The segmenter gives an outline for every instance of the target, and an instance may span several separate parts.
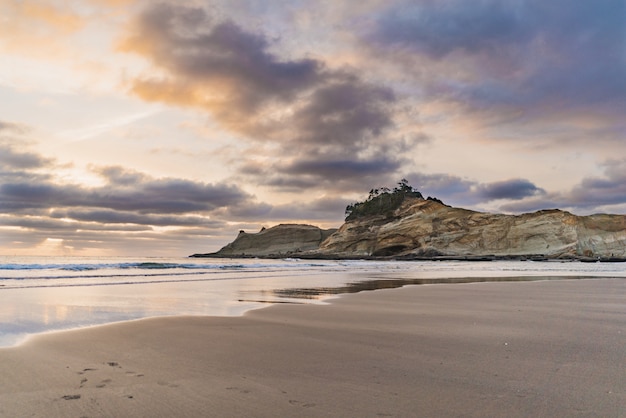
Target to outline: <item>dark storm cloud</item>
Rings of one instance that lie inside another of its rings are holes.
[[[307,155],[271,165],[248,162],[241,165],[241,172],[245,178],[255,177],[255,183],[292,192],[301,192],[305,190],[321,189],[326,192],[337,193],[343,193],[347,190],[369,190],[372,184],[380,182],[391,182],[397,178],[396,171],[400,169],[400,159],[386,156],[382,154],[363,159],[356,157],[339,158],[334,155],[321,155],[313,151]]]
[[[534,196],[538,194],[545,194],[544,190],[538,187],[529,181],[524,179],[513,179],[490,183],[478,186],[477,189],[478,194],[487,201],[501,199],[519,200],[530,196]]]
[[[543,189],[526,179],[515,179],[486,183],[479,182],[444,173],[434,174],[413,173],[406,176],[410,183],[426,197],[427,195],[441,199],[447,204],[464,207],[468,206],[479,206],[497,200],[519,201],[528,198],[549,196]],[[512,204],[507,203],[501,207],[505,210],[511,210]]]
[[[398,99],[391,89],[364,80],[352,69],[331,69],[322,61],[308,58],[300,59],[280,56],[271,48],[275,45],[262,34],[248,30],[229,20],[217,21],[203,9],[163,3],[151,5],[140,15],[123,47],[127,51],[142,54],[166,74],[160,78],[134,80],[132,90],[145,100],[160,101],[205,109],[225,128],[245,135],[249,140],[269,142],[280,146],[280,152],[289,158],[291,164],[275,165],[274,170],[296,166],[305,167],[313,152],[319,158],[347,159],[355,158],[365,163],[375,163],[380,157],[372,157],[375,147],[379,154],[387,149],[382,143],[396,141],[383,136],[393,125],[393,109]],[[332,172],[320,171],[300,172],[297,175],[336,180]],[[354,178],[361,174],[360,165],[354,165],[355,171],[346,166],[341,175]],[[248,170],[244,161],[242,175]]]
[[[423,79],[426,92],[465,104],[468,111],[499,114],[500,122],[524,121],[527,125],[542,119],[561,119],[574,112],[575,116],[589,115],[602,122],[599,127],[587,128],[585,133],[594,135],[595,139],[622,140],[619,136],[606,131],[608,122],[623,133],[624,126],[623,115],[626,110],[626,51],[624,47],[626,36],[626,3],[622,0],[586,0],[582,1],[556,0],[481,1],[443,0],[444,1],[394,2],[362,37],[380,54],[390,53],[399,59],[402,54],[427,57],[436,61],[445,62],[450,71],[441,76],[435,72]],[[420,70],[429,73],[427,65]],[[573,128],[570,140],[577,133]],[[463,70],[455,73],[453,67]]]
[[[99,187],[88,187],[76,185],[56,184],[51,182],[36,184],[29,182],[0,182],[0,209],[11,210],[62,207],[93,207],[124,211],[137,211],[143,213],[184,213],[198,211],[209,211],[216,208],[245,202],[250,197],[236,186],[221,184],[209,184],[174,178],[156,179],[130,171],[114,168],[116,175],[112,178],[115,183]],[[126,182],[134,176],[137,181],[133,183]],[[120,177],[125,179],[123,188],[119,181]]]
[[[368,145],[368,139],[379,136],[392,125],[391,115],[388,106],[394,102],[395,96],[390,89],[365,83],[357,78],[350,76],[321,86],[314,91],[306,105],[297,112],[293,120],[298,129],[298,139],[312,145],[324,146],[342,144],[345,150],[356,151]]]
[[[332,159],[328,160],[320,159],[304,160],[306,159],[299,160],[285,167],[282,171],[288,174],[311,174],[320,173],[318,177],[323,177],[328,176],[334,178],[344,178],[350,176],[374,176],[395,171],[400,167],[396,160],[390,160],[382,156],[377,159],[374,158],[364,161],[356,159]]]
[[[425,195],[436,197],[453,206],[464,207],[480,207],[485,204],[497,200],[503,200],[498,209],[505,212],[518,213],[557,208],[568,210],[576,214],[587,214],[599,211],[611,212],[611,208],[626,205],[626,159],[620,160],[611,160],[604,163],[604,175],[584,178],[581,182],[568,191],[562,192],[548,192],[526,179],[516,179],[487,183],[482,183],[443,173],[433,174],[413,173],[407,176],[408,182]]]

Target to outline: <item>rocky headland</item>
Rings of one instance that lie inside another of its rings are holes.
[[[256,233],[248,233],[241,230],[235,240],[214,253],[204,254],[194,254],[193,257],[261,257],[274,258],[306,253],[319,249],[321,243],[338,229],[322,229],[312,225],[294,224],[281,224],[270,228],[264,228]]]
[[[447,206],[437,199],[425,199],[417,192],[400,193],[395,189],[389,192],[370,194],[369,200],[348,207],[346,221],[338,230],[325,230],[309,225],[279,225],[251,235],[242,231],[234,241],[215,253],[193,255],[219,257],[278,257],[293,256],[303,258],[346,259],[364,258],[387,259],[451,259],[474,260],[509,259],[550,259],[596,261],[626,261],[626,216],[602,214],[579,216],[557,209],[540,211],[518,215],[492,214]],[[401,197],[394,200],[394,194]]]

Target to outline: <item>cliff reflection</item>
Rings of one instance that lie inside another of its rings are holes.
[[[277,289],[270,292],[273,296],[280,298],[318,300],[328,296],[353,293],[376,290],[398,288],[409,285],[440,284],[455,284],[486,282],[512,282],[546,280],[585,279],[594,277],[568,276],[515,276],[513,277],[478,277],[456,278],[412,278],[382,279],[376,278],[348,283],[343,286],[335,287],[313,287],[289,288]],[[265,301],[269,303],[290,303],[282,301]]]

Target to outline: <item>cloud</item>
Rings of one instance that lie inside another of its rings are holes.
[[[47,52],[53,51],[57,53],[64,48],[59,41],[65,37],[80,30],[84,25],[83,17],[70,7],[52,2],[22,1],[0,1],[0,14],[2,18],[3,35],[0,39],[0,49],[5,49],[14,54],[33,55],[47,55],[41,45],[45,45]]]
[[[263,205],[258,212],[250,211],[243,211],[238,207],[228,208],[224,216],[230,219],[245,219],[250,220],[255,219],[259,220],[260,224],[267,226],[266,222],[282,223],[287,222],[310,222],[315,221],[320,222],[326,227],[338,227],[343,220],[344,216],[344,211],[347,204],[351,203],[349,199],[331,196],[323,196],[309,201],[295,201],[271,206],[267,205]]]
[[[145,231],[150,230],[150,227],[137,224],[132,225],[104,224],[100,221],[96,222],[82,222],[58,220],[53,217],[27,216],[17,218],[4,216],[0,218],[0,226],[17,226],[26,229],[39,231],[41,233],[49,232],[62,233],[82,231],[104,231],[108,232],[129,231]]]
[[[13,181],[38,183],[48,181],[50,175],[46,172],[55,168],[55,160],[27,150],[31,143],[20,135],[29,131],[28,128],[23,125],[0,121],[0,184]],[[7,135],[2,133],[10,133]]]
[[[361,164],[373,166],[378,162],[385,162],[379,170],[399,167],[399,159],[389,153],[390,143],[402,142],[392,135],[394,112],[398,99],[392,90],[381,84],[365,80],[353,68],[334,69],[320,59],[291,57],[279,55],[275,41],[267,38],[264,34],[246,29],[231,20],[217,18],[204,9],[165,3],[149,6],[135,21],[128,36],[121,45],[122,50],[139,54],[147,58],[161,75],[157,77],[145,77],[132,80],[131,90],[142,99],[204,109],[224,128],[243,136],[249,141],[273,144],[274,155],[265,155],[277,176],[293,175],[335,181],[338,170],[324,171],[310,161],[312,155],[321,160],[335,161],[353,159],[360,164],[345,165],[340,175],[354,179],[362,174]],[[242,175],[249,171],[251,164],[242,160]]]
[[[0,186],[0,208],[8,210],[38,209],[60,207],[92,207],[126,211],[138,211],[142,213],[182,213],[208,211],[221,207],[245,202],[250,197],[238,187],[224,184],[209,184],[174,178],[154,178],[132,171],[128,171],[118,167],[103,169],[109,176],[107,185],[99,187],[89,187],[73,184],[58,184],[51,181],[39,183],[28,181],[3,182]]]
[[[602,165],[604,169],[604,177],[589,177],[585,178],[577,185],[572,190],[567,196],[568,200],[577,207],[584,208],[592,208],[598,206],[622,204],[626,202],[626,158],[619,160],[608,160]]]
[[[259,201],[241,188],[225,182],[210,183],[170,177],[158,177],[121,166],[90,166],[90,170],[102,179],[101,185],[91,185],[69,182],[57,176],[58,162],[29,150],[29,143],[20,139],[8,138],[0,142],[0,245],[16,253],[47,247],[52,242],[59,244],[55,250],[74,254],[89,253],[105,254],[115,248],[117,252],[162,254],[189,254],[205,248],[216,249],[231,238],[235,230],[252,225],[256,228],[268,220],[287,222],[297,218],[304,222],[310,219],[327,220],[329,215],[339,222],[342,210],[331,213],[327,203],[315,198],[312,202],[295,202],[291,204],[275,205]]]
[[[374,176],[397,170],[399,167],[397,161],[386,159],[383,155],[381,158],[362,161],[355,159],[337,159],[327,160],[321,159],[299,160],[285,167],[281,170],[287,174],[293,174],[297,175],[320,172],[335,178],[343,178],[360,172],[361,176]]]
[[[240,173],[244,179],[253,178],[257,184],[295,193],[302,193],[303,191],[322,190],[326,192],[343,193],[347,190],[361,190],[366,184],[394,181],[398,176],[394,173],[401,168],[400,158],[389,157],[384,154],[361,159],[357,157],[351,159],[346,157],[329,155],[321,155],[313,151],[305,155],[299,155],[295,158],[288,158],[271,164],[248,161],[241,165]]]
[[[568,191],[547,193],[531,198],[505,204],[502,209],[512,211],[524,211],[551,208],[559,208],[566,209],[578,214],[586,214],[599,211],[608,212],[613,212],[615,208],[623,208],[626,204],[626,159],[619,160],[607,160],[601,165],[604,170],[604,176],[596,176],[586,177]]]
[[[49,217],[57,219],[70,219],[83,222],[94,222],[106,224],[129,224],[155,226],[167,226],[188,227],[193,226],[198,227],[209,228],[224,227],[224,221],[214,220],[207,216],[195,215],[163,215],[145,214],[129,211],[123,211],[107,209],[82,209],[54,209],[49,212]]]
[[[489,133],[497,140],[524,138],[526,142],[534,140],[546,143],[571,142],[586,143],[591,136],[597,141],[622,142],[620,134],[626,127],[623,116],[626,105],[626,61],[623,18],[626,6],[622,0],[579,1],[574,4],[566,0],[545,1],[537,0],[520,0],[509,2],[486,0],[471,2],[460,0],[398,1],[390,3],[376,19],[358,29],[363,43],[377,56],[384,56],[406,69],[417,68],[414,80],[420,84],[425,100],[443,100],[461,107],[462,114],[478,120],[493,131]],[[509,132],[517,126],[523,135],[503,134],[499,126]]]
[[[41,26],[54,29],[60,33],[69,33],[80,29],[85,24],[80,15],[76,13],[72,10],[62,6],[53,4],[52,2],[21,2],[2,2],[0,8],[7,15],[13,17],[13,19],[7,19],[10,28],[20,28],[25,31],[27,29],[21,25],[21,22],[27,21],[31,23],[36,23],[39,27],[39,31]]]
[[[481,197],[487,201],[501,199],[521,200],[521,199],[539,194],[545,194],[545,190],[538,187],[531,182],[525,179],[512,179],[508,180],[490,183],[478,186],[477,191]]]
[[[140,53],[150,59],[159,67],[167,71],[169,76],[159,80],[136,80],[135,91],[141,96],[207,107],[213,110],[225,121],[237,125],[235,121],[229,120],[229,107],[234,107],[233,112],[255,112],[265,105],[276,101],[280,102],[293,100],[294,96],[317,83],[321,75],[321,63],[312,59],[283,60],[269,51],[269,42],[264,36],[247,32],[231,21],[215,22],[204,9],[164,3],[152,5],[136,20],[132,35],[121,44],[122,50]],[[175,93],[166,88],[166,95],[159,97],[150,97],[150,91],[153,87],[179,86],[186,97],[175,97]]]
[[[0,132],[1,134],[4,130],[6,132],[10,132],[19,134],[23,133],[27,131],[27,128],[23,125],[15,123],[0,120]]]
[[[436,197],[453,206],[466,207],[482,207],[488,203],[501,200],[505,202],[498,207],[502,210],[517,212],[527,203],[529,198],[545,198],[549,196],[546,191],[527,179],[514,179],[485,183],[445,173],[426,174],[422,173],[412,173],[406,176],[410,184],[425,195]],[[536,204],[530,205],[534,209]],[[517,201],[515,204],[510,201]]]
[[[91,170],[105,179],[110,184],[116,186],[131,186],[148,180],[148,176],[146,174],[131,170],[126,169],[120,166],[105,166],[101,167],[95,166],[90,168]]]
[[[21,12],[27,17],[48,25],[55,28],[56,30],[72,32],[79,30],[84,24],[83,19],[77,14],[62,7],[56,7],[50,4],[31,2],[18,2],[20,5]]]
[[[427,173],[409,173],[406,178],[413,187],[420,191],[425,195],[430,195],[437,198],[446,199],[463,200],[477,183],[454,175],[443,173]]]
[[[49,165],[52,160],[41,156],[35,153],[18,151],[13,143],[7,141],[3,141],[0,138],[0,170],[5,171],[3,170],[29,169],[42,168]]]
[[[470,3],[462,1],[440,1],[438,2],[399,2],[401,6],[396,6],[398,2],[382,15],[377,24],[375,35],[369,38],[379,43],[395,45],[440,59],[453,52],[460,51],[468,53],[493,52],[501,45],[528,41],[531,35],[530,28],[522,18],[520,13],[524,2],[519,2],[515,5],[498,1],[477,1]]]
[[[300,140],[306,143],[321,146],[327,146],[333,144],[342,144],[345,148],[357,150],[369,142],[369,138],[380,136],[392,123],[389,105],[395,101],[395,95],[390,89],[366,83],[353,76],[348,76],[336,81],[332,81],[317,88],[311,95],[307,103],[295,113],[293,120],[296,125]]]
[[[150,110],[141,112],[116,118],[116,119],[90,126],[76,129],[67,130],[59,133],[58,135],[65,138],[71,138],[70,140],[74,142],[86,140],[109,132],[122,127],[134,124],[136,122],[154,115],[161,111],[156,109],[152,109]]]
[[[224,231],[234,229],[220,215],[232,209],[243,213],[245,209],[261,205],[256,199],[238,187],[224,183],[206,183],[177,178],[156,178],[147,174],[117,166],[94,167],[93,171],[102,177],[104,184],[99,186],[62,182],[54,174],[57,162],[28,151],[16,151],[13,146],[0,142],[0,234],[3,247],[14,251],[47,245],[48,239],[52,238],[63,244],[58,247],[79,255],[82,250],[99,253],[114,248],[132,251],[171,251],[175,254],[186,254],[224,235]],[[52,170],[52,174],[38,174],[42,170]],[[139,239],[141,246],[133,246]]]
[[[28,150],[28,143],[19,139],[0,139],[0,208],[4,214],[15,217],[10,225],[33,222],[33,216],[50,220],[55,219],[54,224],[66,227],[71,224],[59,224],[57,220],[62,218],[70,221],[91,222],[102,224],[117,224],[124,223],[142,225],[169,226],[199,226],[218,225],[219,221],[211,220],[206,215],[219,208],[257,204],[252,196],[236,186],[223,183],[206,183],[177,178],[156,178],[147,174],[117,166],[91,167],[92,171],[102,177],[104,184],[100,186],[92,186],[63,182],[55,178],[54,172],[58,166],[57,161]]]

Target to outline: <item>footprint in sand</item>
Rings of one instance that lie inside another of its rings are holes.
[[[180,386],[177,384],[170,383],[163,381],[157,381],[157,384],[161,386],[167,386],[171,388],[176,388]]]
[[[237,390],[239,393],[246,394],[250,393],[251,391],[247,389],[242,389],[238,387],[227,387],[226,390]]]
[[[289,400],[289,402],[291,405],[298,406],[305,408],[315,407],[317,405],[314,403],[303,403],[299,401],[295,400]]]
[[[112,379],[103,379],[100,384],[96,385],[96,388],[103,388],[107,386],[105,385],[112,382]]]
[[[87,389],[90,387],[100,389],[107,387],[109,383],[113,383],[113,379],[109,378],[104,379],[94,386],[88,384],[89,380],[85,377],[83,377],[80,382],[78,388],[81,389]],[[88,367],[76,372],[79,375],[91,374],[92,382],[94,377],[102,374],[103,373],[107,374],[106,370],[90,367]],[[102,363],[103,364],[112,368],[119,369],[123,369],[119,363],[115,361],[107,361]],[[129,378],[136,377],[144,377],[144,374],[133,371],[125,371],[124,375]],[[75,394],[73,395],[65,395],[60,399],[69,400],[81,399],[81,394]],[[158,384],[173,387],[178,387],[178,385],[162,381]],[[127,399],[134,399],[133,395],[127,394],[123,396]],[[92,373],[97,372],[99,373]]]

